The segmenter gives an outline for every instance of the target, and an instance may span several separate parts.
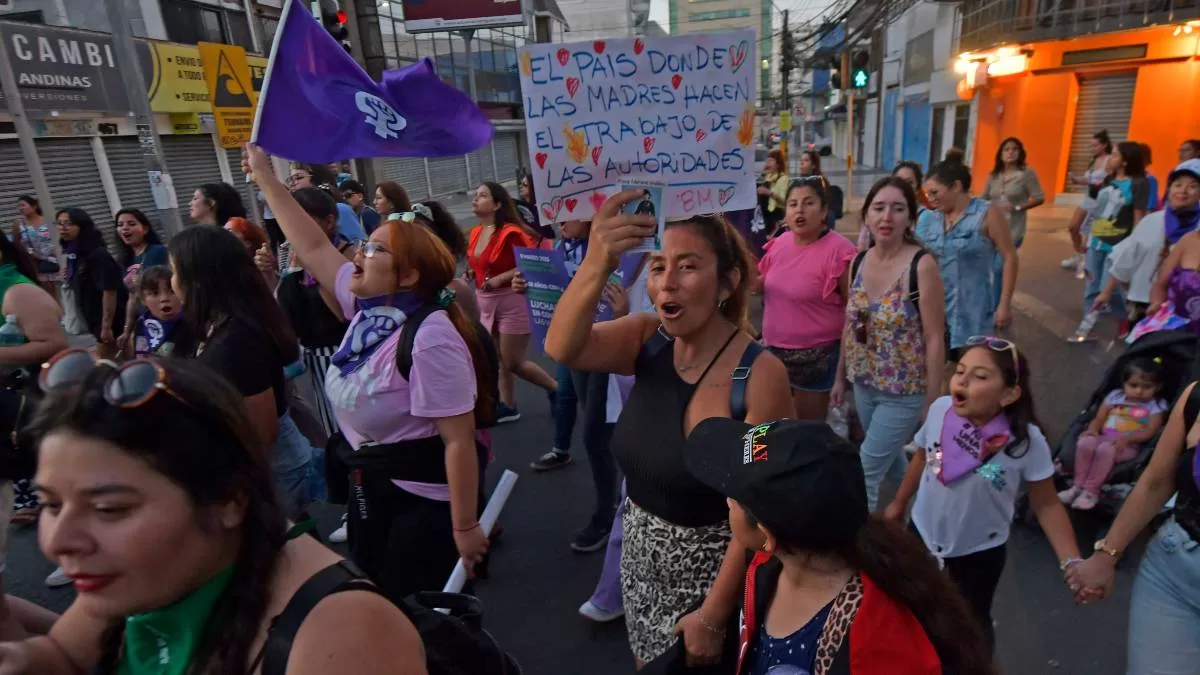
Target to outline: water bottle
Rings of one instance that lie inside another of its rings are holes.
[[[1075,333],[1069,341],[1078,343],[1087,341],[1090,337],[1090,333],[1098,321],[1100,314],[1099,309],[1091,309],[1083,318]]]
[[[0,347],[18,346],[26,343],[27,340],[20,326],[16,315],[10,314],[5,316],[5,323],[0,328]]]

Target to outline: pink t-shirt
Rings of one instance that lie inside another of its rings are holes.
[[[839,292],[840,279],[857,252],[855,245],[837,232],[831,231],[806,246],[798,246],[792,233],[786,233],[770,242],[757,267],[763,280],[763,339],[768,346],[788,349],[805,349],[828,345],[840,339],[845,319],[845,300]]]
[[[464,341],[444,312],[434,312],[425,319],[415,335],[410,376],[407,382],[397,370],[396,353],[401,333],[398,329],[378,347],[363,366],[345,377],[332,365],[326,375],[326,392],[340,427],[349,443],[356,449],[366,442],[385,444],[438,435],[436,419],[457,416],[474,410],[477,390],[471,356]],[[354,264],[347,263],[338,270],[335,288],[336,297],[348,319],[356,319],[355,296],[348,290]],[[353,330],[347,330],[347,340],[353,335]]]

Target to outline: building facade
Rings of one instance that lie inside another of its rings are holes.
[[[673,35],[702,32],[717,32],[751,28],[757,35],[757,53],[764,67],[761,68],[758,86],[760,100],[772,99],[773,83],[778,82],[778,41],[774,34],[776,30],[772,0],[669,0],[669,33]]]
[[[563,38],[568,41],[589,41],[594,39],[628,37],[646,34],[649,11],[649,0],[556,0],[567,25]]]

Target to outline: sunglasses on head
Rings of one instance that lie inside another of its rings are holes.
[[[984,336],[980,335],[969,337],[965,343],[967,347],[985,346],[996,352],[1010,352],[1013,362],[1014,371],[1019,374],[1019,355],[1017,347],[1014,342],[1006,339],[992,336]]]
[[[138,408],[151,400],[161,391],[190,408],[190,404],[170,388],[167,373],[157,361],[147,358],[140,358],[121,364],[105,359],[98,359],[88,350],[73,348],[60,352],[43,365],[38,380],[40,389],[46,393],[65,388],[83,385],[97,367],[107,367],[110,371],[103,383],[103,394],[106,402],[118,408],[127,409]]]

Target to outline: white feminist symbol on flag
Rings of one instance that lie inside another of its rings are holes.
[[[367,92],[359,90],[356,94],[355,99],[357,108],[366,115],[364,122],[373,126],[375,134],[381,138],[398,138],[398,133],[407,127],[407,121],[382,99]]]

